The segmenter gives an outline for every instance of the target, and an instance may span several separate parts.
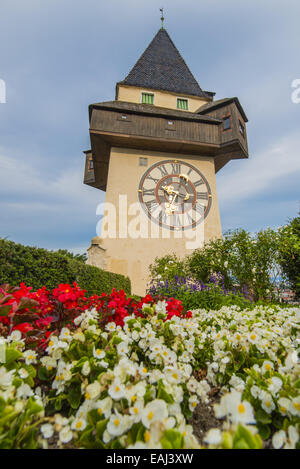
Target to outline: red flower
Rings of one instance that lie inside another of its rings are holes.
[[[13,327],[13,330],[18,330],[24,334],[34,329],[30,323],[22,323],[18,325]]]

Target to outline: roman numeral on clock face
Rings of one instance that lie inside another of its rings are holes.
[[[147,189],[143,188],[143,196],[149,195],[147,196],[153,196],[154,198],[155,194],[155,190],[154,188],[152,189]]]
[[[147,181],[148,179],[151,180],[156,184],[159,182],[159,179],[155,178],[151,175],[148,175],[146,178]]]
[[[196,202],[196,203],[193,208],[194,212],[195,211],[202,216],[204,213],[204,206],[200,203]]]
[[[206,200],[208,200],[208,193],[206,192],[197,192],[196,195],[197,199]]]
[[[168,175],[168,173],[167,169],[166,169],[164,164],[163,164],[159,166],[158,167],[158,168],[161,173],[161,174],[163,177]]]
[[[186,212],[185,215],[186,218],[188,223],[186,224],[191,225],[193,224],[195,220],[193,218],[189,213],[190,212]]]
[[[194,187],[197,187],[204,184],[204,183],[203,179],[199,179],[199,180],[194,183],[193,182]]]
[[[173,217],[173,223],[175,227],[180,228],[182,227],[182,222],[180,218],[180,216],[175,214]]]
[[[179,163],[171,163],[172,171],[175,174],[180,174],[181,170],[181,164]]]
[[[156,211],[156,210],[159,206],[159,205],[156,200],[157,199],[153,199],[153,200],[146,202],[145,203],[146,206],[148,211],[152,214],[152,213]]]

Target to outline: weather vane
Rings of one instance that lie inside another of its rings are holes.
[[[163,12],[164,8],[161,8],[160,10],[162,17],[161,15],[161,20],[162,24],[161,28],[164,29],[164,19]]]

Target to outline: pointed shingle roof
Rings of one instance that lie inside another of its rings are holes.
[[[200,87],[182,57],[165,29],[160,29],[152,41],[132,69],[126,78],[120,84],[143,87],[158,90],[170,91],[180,94],[186,94],[201,97],[210,98]]]

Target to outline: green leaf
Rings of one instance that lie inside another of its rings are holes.
[[[23,357],[23,354],[19,351],[11,347],[10,347],[6,349],[6,362],[5,360],[6,365],[8,365],[17,360]]]
[[[38,378],[43,381],[47,381],[49,378],[48,372],[46,368],[42,366],[41,365],[38,369]]]
[[[80,384],[72,384],[69,392],[67,396],[67,399],[70,405],[73,409],[78,409],[80,405],[82,396],[81,392],[81,388]]]
[[[112,343],[113,345],[117,345],[121,343],[123,340],[119,337],[115,335],[112,339]]]
[[[258,409],[255,413],[255,417],[257,421],[263,424],[268,424],[272,422],[272,420],[271,416],[262,409]]]
[[[106,419],[104,420],[100,420],[96,425],[96,438],[102,441],[102,437],[105,430],[107,426],[108,420],[110,419]]]
[[[158,385],[158,387],[157,398],[160,399],[164,400],[166,403],[170,404],[174,403],[174,399],[172,395],[166,392],[165,388],[161,380],[159,380]]]
[[[260,435],[263,440],[267,440],[270,436],[271,434],[271,430],[269,426],[268,425],[260,424],[262,423],[257,423],[257,427]]]
[[[234,443],[233,448],[234,449],[250,449],[247,443],[244,439],[239,439],[241,440],[238,440]]]
[[[28,416],[34,415],[41,412],[43,409],[43,407],[36,402],[32,397],[30,397],[27,404],[26,409],[26,413],[28,410]]]
[[[161,440],[162,447],[166,449],[172,448],[173,449],[182,449],[184,445],[184,440],[183,435],[179,432],[175,430],[171,429],[164,431],[163,437]]]

